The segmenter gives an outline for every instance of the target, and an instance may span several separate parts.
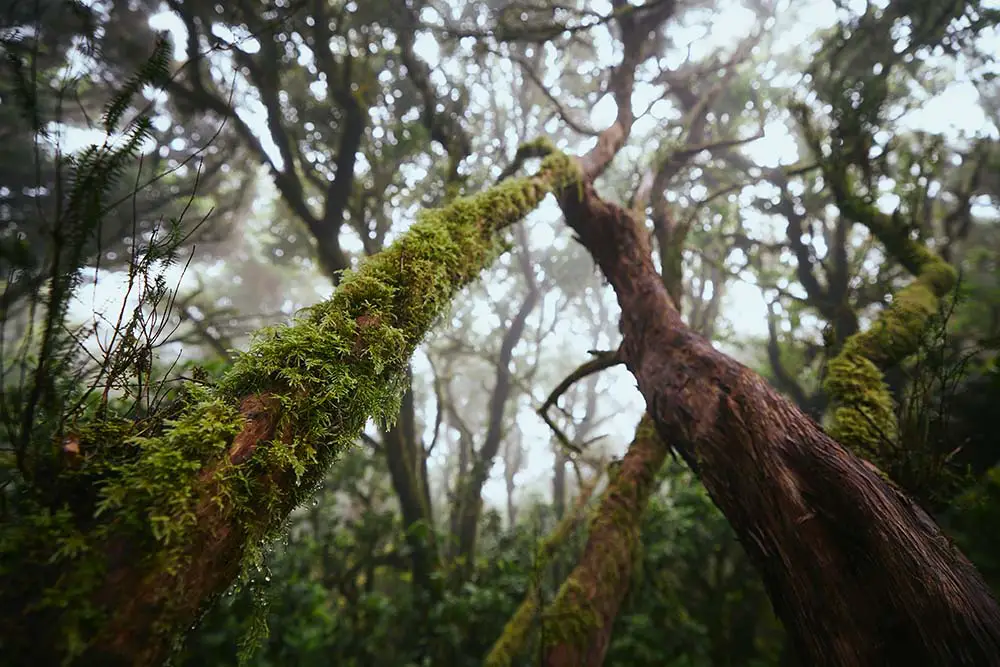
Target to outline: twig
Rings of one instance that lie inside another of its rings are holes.
[[[589,376],[620,364],[624,363],[619,350],[612,351],[588,351],[594,358],[580,366],[560,382],[537,411],[539,415],[550,428],[563,447],[578,454],[582,453],[581,448],[571,442],[567,436],[562,432],[550,417],[548,411],[550,407],[554,406],[558,408],[557,401],[564,394],[577,382]]]

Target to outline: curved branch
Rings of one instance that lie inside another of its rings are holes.
[[[558,399],[564,394],[577,382],[589,376],[618,365],[624,363],[619,350],[614,351],[589,351],[595,358],[581,365],[560,382],[536,411],[550,428],[563,447],[577,454],[581,453],[580,447],[572,443],[551,418],[548,412],[549,408],[557,404]]]
[[[561,189],[558,197],[567,222],[596,261],[616,293],[621,308],[622,356],[637,382],[657,431],[691,466],[737,534],[752,561],[761,572],[772,601],[804,662],[820,667],[850,665],[912,666],[996,665],[1000,649],[1000,608],[980,575],[919,506],[886,481],[874,467],[851,454],[757,374],[721,352],[682,323],[653,264],[648,233],[629,211],[600,199],[590,181]],[[587,626],[573,629],[573,635],[584,636]]]
[[[104,472],[99,476],[76,476],[101,480],[86,492],[100,498],[105,492],[128,503],[112,502],[74,536],[84,546],[71,554],[59,554],[63,523],[43,531],[14,529],[4,535],[25,534],[35,555],[12,577],[0,572],[0,641],[26,664],[59,664],[75,658],[83,664],[162,664],[179,634],[191,627],[208,601],[222,594],[239,574],[245,555],[280,524],[318,483],[337,454],[355,444],[369,418],[385,421],[395,415],[410,356],[457,291],[474,280],[495,256],[495,235],[535,208],[555,184],[566,181],[567,162],[552,157],[537,176],[509,181],[458,203],[428,212],[391,246],[370,259],[325,302],[311,308],[290,326],[277,328],[260,337],[213,389],[195,392],[161,434],[148,434],[128,464],[101,458],[103,448],[83,439],[84,465]],[[72,655],[64,633],[78,621],[77,608],[89,608],[83,655]],[[69,604],[48,607],[40,595],[58,589]],[[449,265],[449,271],[423,270],[424,279],[414,284],[410,267],[435,267]],[[46,565],[60,557],[58,572]],[[109,433],[104,427],[83,433]]]
[[[579,134],[586,136],[599,136],[600,132],[573,119],[569,112],[559,100],[554,96],[528,61],[518,55],[514,54],[506,56],[517,63],[528,77],[543,94],[555,108],[558,117],[571,129]],[[498,56],[503,54],[494,51]]]

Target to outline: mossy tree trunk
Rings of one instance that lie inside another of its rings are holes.
[[[976,569],[956,550],[924,511],[885,480],[878,470],[849,452],[754,372],[721,353],[683,323],[653,265],[648,234],[630,211],[601,200],[588,180],[583,185],[564,189],[559,197],[567,222],[590,252],[616,292],[622,312],[623,360],[636,378],[658,433],[688,462],[733,527],[762,576],[776,610],[805,663],[819,666],[1000,665],[1000,609]]]
[[[342,58],[328,47],[341,20],[334,8],[319,2],[309,7],[313,20],[309,36],[316,48],[316,66],[331,85],[330,101],[341,120],[327,150],[336,167],[335,176],[320,192],[311,189],[319,174],[304,160],[296,158],[296,137],[300,132],[299,123],[280,111],[285,104],[281,98],[299,85],[292,69],[273,72],[273,64],[281,59],[275,40],[265,40],[260,56],[239,53],[248,80],[269,112],[268,130],[282,158],[280,164],[275,162],[251,129],[236,112],[227,90],[206,77],[207,61],[190,45],[190,65],[167,87],[171,95],[199,114],[214,113],[229,120],[236,138],[258,162],[269,170],[281,201],[312,237],[318,266],[336,286],[343,271],[350,267],[350,257],[340,238],[346,226],[355,228],[369,257],[380,250],[388,230],[388,219],[375,221],[369,228],[365,213],[350,209],[361,185],[355,177],[355,164],[364,151],[370,108],[377,103],[377,87],[369,84],[375,73],[370,60]],[[418,434],[412,400],[406,397],[393,427],[381,429],[381,454],[385,457],[393,487],[401,507],[403,526],[411,556],[411,571],[418,586],[425,587],[440,555],[434,536],[424,446]],[[399,40],[399,56],[405,66],[409,82],[423,103],[421,120],[432,140],[443,147],[450,159],[444,188],[449,198],[460,192],[463,179],[456,168],[472,151],[472,142],[463,122],[464,110],[448,98],[440,96],[430,81],[431,69],[414,51],[420,6],[387,2],[385,19]],[[207,4],[170,2],[170,7],[185,24],[189,45],[211,37],[210,27],[218,18]],[[251,12],[244,17],[255,34],[269,33],[267,26]],[[367,192],[384,192],[399,164],[384,172],[390,179]]]
[[[587,543],[578,563],[563,583],[553,603],[542,611],[541,638],[544,654],[544,664],[549,667],[600,667],[610,643],[612,629],[620,607],[630,588],[632,573],[640,540],[641,520],[655,485],[655,478],[667,455],[668,448],[656,432],[650,417],[646,415],[639,423],[635,436],[617,470],[613,473],[592,521]]]
[[[77,484],[89,478],[89,492],[100,510],[94,518],[90,506],[43,507],[20,524],[4,526],[0,594],[4,655],[13,664],[155,665],[164,661],[176,639],[195,623],[201,611],[233,582],[261,544],[310,493],[336,455],[354,442],[368,419],[389,420],[396,416],[410,355],[458,289],[476,278],[498,253],[497,231],[521,218],[570,172],[565,159],[554,155],[536,176],[508,181],[481,194],[426,213],[396,244],[366,261],[358,272],[344,278],[331,300],[315,307],[292,326],[273,329],[262,335],[214,389],[190,390],[188,402],[159,434],[140,437],[123,427],[113,433],[104,423],[82,428],[79,437],[83,468],[71,472]]]
[[[888,257],[898,262],[915,277],[911,283],[894,294],[892,301],[867,330],[855,332],[845,340],[837,356],[829,361],[824,387],[832,402],[832,409],[828,417],[828,432],[838,441],[882,468],[908,492],[929,498],[934,495],[938,475],[931,471],[908,469],[914,453],[907,451],[908,443],[901,442],[896,398],[905,382],[900,365],[919,351],[924,335],[941,306],[941,301],[956,287],[958,272],[923,242],[910,236],[916,224],[898,211],[890,215],[880,211],[875,204],[853,191],[849,162],[839,151],[824,159],[819,134],[805,105],[794,106],[807,141],[820,164],[824,179],[828,183],[841,214],[840,225],[862,223],[882,245]],[[896,382],[893,388],[889,381],[894,375]]]
[[[525,598],[508,621],[503,632],[494,644],[484,661],[485,667],[509,667],[516,662],[516,658],[526,649],[531,635],[543,613],[543,609],[538,582],[534,580],[530,584]],[[587,483],[582,484],[573,507],[563,515],[553,530],[537,548],[533,565],[534,570],[539,573],[545,570],[586,514],[587,505],[597,484],[603,475],[598,470]]]

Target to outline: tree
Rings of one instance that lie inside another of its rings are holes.
[[[6,608],[37,607],[30,616],[7,625],[25,660],[67,655],[82,660],[154,661],[165,655],[174,636],[234,579],[255,548],[319,482],[332,458],[355,440],[372,412],[386,421],[408,400],[408,358],[454,292],[496,255],[493,233],[530,211],[551,189],[572,229],[614,289],[621,309],[622,346],[603,360],[624,363],[638,382],[656,438],[641,437],[653,454],[629,456],[616,481],[640,479],[636,488],[611,485],[585,551],[554,610],[568,613],[547,653],[549,661],[601,662],[627,581],[605,581],[608,546],[621,568],[635,556],[637,526],[667,446],[678,452],[705,485],[764,578],[767,590],[801,657],[815,664],[956,664],[989,664],[1000,652],[998,609],[980,577],[915,503],[747,368],[713,347],[692,325],[712,329],[713,296],[684,294],[683,245],[693,227],[665,204],[664,190],[695,153],[724,153],[745,137],[707,134],[708,104],[734,79],[728,68],[708,91],[674,91],[689,115],[682,144],[665,146],[645,178],[662,271],[654,266],[652,239],[640,218],[648,195],[636,196],[628,208],[597,195],[596,183],[626,144],[637,121],[631,103],[640,66],[665,37],[657,28],[675,11],[674,3],[653,1],[639,6],[615,1],[612,13],[599,16],[529,8],[538,18],[517,28],[517,6],[504,7],[498,20],[464,36],[542,43],[600,24],[614,25],[622,35],[623,59],[609,72],[606,89],[617,102],[617,117],[582,158],[571,160],[545,141],[523,145],[507,178],[529,157],[545,157],[541,171],[528,178],[508,180],[471,198],[451,199],[463,186],[456,177],[464,152],[451,153],[440,200],[448,202],[340,282],[335,295],[289,327],[267,333],[213,389],[188,388],[172,412],[142,424],[105,412],[83,416],[69,433],[73,448],[84,453],[83,473],[61,461],[66,448],[50,452],[57,487],[83,478],[76,506],[45,496],[23,470],[7,543],[32,554],[29,583],[13,587],[14,549],[5,552]],[[863,223],[913,273],[935,270],[915,288],[941,295],[950,275],[947,265],[897,230],[898,219],[876,211],[855,175],[867,166],[843,139],[863,141],[872,128],[851,129],[849,113],[838,110],[828,128],[801,114],[806,136],[843,217],[836,230]],[[430,515],[427,487],[416,482],[421,463],[411,404],[399,420],[401,455],[389,461],[410,464],[394,481],[408,481],[417,513],[404,519],[410,529]],[[856,317],[856,331],[839,331],[836,355],[847,355],[882,392],[878,350]],[[475,542],[480,493],[467,492],[457,522],[467,551]],[[432,106],[428,94],[421,123],[447,147],[455,149]],[[292,182],[296,155],[279,166],[271,159],[279,189]],[[354,170],[337,169],[330,187],[350,188]],[[832,387],[837,406],[859,412],[858,401]],[[698,280],[721,285],[720,270],[706,262]],[[488,436],[483,464],[487,467],[501,443]],[[205,28],[209,18],[189,16],[189,36]],[[890,361],[910,355],[910,330]],[[577,126],[557,97],[549,96],[560,117]],[[922,329],[930,311],[921,301],[916,324]],[[410,36],[402,36],[403,57],[412,57]],[[839,141],[828,160],[822,138]],[[356,161],[358,151],[349,147],[337,157]],[[197,66],[183,85],[199,87]],[[625,506],[628,520],[615,523],[615,510]],[[419,89],[421,69],[408,66]],[[468,489],[483,486],[481,469]],[[687,324],[678,309],[690,303]],[[510,363],[499,366],[498,386]],[[321,220],[311,208],[303,220]],[[59,572],[43,566],[55,557]],[[86,645],[73,645],[74,631]]]
[[[628,211],[600,199],[590,184],[561,191],[559,200],[567,219],[615,289],[622,309],[623,360],[636,377],[658,431],[698,474],[764,576],[771,598],[803,657],[814,664],[927,664],[953,664],[960,649],[967,664],[989,664],[1000,654],[1000,609],[969,561],[942,540],[938,528],[918,506],[880,477],[878,471],[850,454],[752,372],[713,349],[682,322],[652,264],[648,237]],[[913,576],[926,587],[910,601],[899,593]],[[580,163],[585,180],[589,166],[611,158],[606,151]],[[816,558],[825,564],[822,576],[809,570]],[[937,582],[942,571],[950,574],[947,589]],[[935,618],[933,629],[923,626],[926,618]],[[859,567],[857,560],[863,552],[867,562]],[[849,524],[853,534],[842,531]]]
[[[236,576],[245,558],[313,488],[336,453],[353,440],[369,417],[391,418],[407,359],[458,285],[473,278],[495,251],[494,232],[519,218],[562,178],[562,161],[554,160],[543,175],[514,181],[428,215],[391,249],[343,284],[329,303],[316,307],[294,327],[274,331],[260,340],[211,392],[193,390],[155,435],[112,416],[95,420],[85,431],[71,433],[86,461],[85,472],[95,475],[83,512],[97,506],[100,519],[86,530],[71,529],[72,509],[36,496],[37,488],[28,476],[20,487],[19,520],[6,525],[4,609],[39,609],[36,613],[9,623],[5,644],[19,648],[21,654],[51,660],[58,655],[115,664],[162,661],[179,629],[189,627],[205,603],[221,594]],[[44,566],[29,576],[10,560],[36,551],[39,564],[68,558],[76,564],[61,575]],[[62,520],[44,530],[43,517],[58,511]],[[140,445],[140,451],[120,459],[130,442]],[[89,638],[82,646],[66,639],[81,635]],[[45,641],[45,625],[58,633]],[[14,587],[12,576],[24,582]]]

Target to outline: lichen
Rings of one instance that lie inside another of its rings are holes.
[[[25,602],[25,612],[50,625],[60,646],[51,649],[67,662],[83,651],[115,605],[95,602],[94,593],[105,585],[109,550],[122,543],[135,557],[128,560],[147,582],[164,573],[177,588],[197,565],[198,507],[208,498],[243,538],[245,559],[260,558],[257,548],[320,480],[328,464],[355,441],[369,417],[388,425],[398,411],[407,361],[430,327],[444,313],[456,292],[477,277],[505,247],[496,233],[530,212],[550,191],[580,178],[574,161],[561,153],[550,153],[535,176],[506,181],[478,195],[460,198],[441,208],[422,212],[409,231],[388,249],[366,260],[356,272],[346,272],[333,298],[306,311],[290,325],[265,329],[213,388],[186,387],[183,409],[154,430],[102,429],[101,425],[122,423],[104,418],[80,427],[87,455],[82,468],[63,475],[87,486],[97,505],[93,509],[29,498],[23,501],[21,521],[1,527],[0,579],[27,583],[0,593],[2,601]],[[246,397],[267,393],[280,404],[274,436],[256,443],[236,463],[225,455],[231,443],[251,418],[238,407]],[[169,636],[185,631],[193,619],[165,607],[152,631]],[[292,475],[291,489],[274,482]]]

